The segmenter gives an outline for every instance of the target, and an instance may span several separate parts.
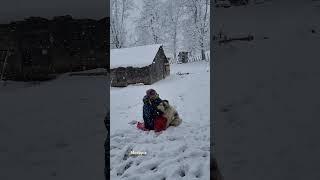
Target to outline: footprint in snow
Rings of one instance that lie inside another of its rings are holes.
[[[129,158],[129,153],[134,149],[130,146],[128,146],[126,151],[125,151],[122,159],[125,161],[126,160]]]
[[[128,123],[129,124],[133,125],[137,124],[138,121],[134,120]]]
[[[167,139],[171,141],[175,141],[177,139],[174,137],[168,137]]]
[[[187,150],[188,146],[187,145],[184,145],[178,149],[182,152],[185,152]]]
[[[182,168],[179,172],[180,177],[185,177],[186,174],[184,170]]]

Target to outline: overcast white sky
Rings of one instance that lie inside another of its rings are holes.
[[[76,18],[90,18],[99,19],[104,17],[109,16],[109,0],[1,0],[0,11],[0,22],[5,23],[14,20],[18,20],[23,19],[30,16],[40,16],[50,18],[54,16],[57,16],[69,14]]]

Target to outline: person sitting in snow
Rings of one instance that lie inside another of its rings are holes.
[[[143,104],[144,102],[143,109],[143,113],[144,127],[147,129],[151,130],[155,130],[155,120],[163,114],[162,112],[157,109],[157,107],[162,101],[157,93],[154,89],[150,89],[146,91],[146,94],[143,99]]]

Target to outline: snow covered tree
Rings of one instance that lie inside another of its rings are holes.
[[[178,42],[178,36],[181,31],[180,29],[181,21],[184,16],[184,11],[186,0],[167,0],[165,3],[164,8],[164,12],[163,14],[165,26],[165,31],[167,36],[167,40],[172,42],[168,44],[170,48],[171,47],[173,55],[173,57],[176,61],[177,54]]]
[[[137,34],[137,38],[138,44],[144,45],[149,44],[155,44],[162,43],[163,41],[163,22],[161,18],[162,6],[163,8],[162,2],[158,0],[143,0],[143,5],[141,13],[139,18],[137,22],[136,30]]]
[[[201,54],[203,60],[206,58],[205,51],[209,50],[210,35],[210,4],[209,0],[142,0],[142,4],[141,11],[137,20],[135,23],[135,36],[130,38],[131,44],[136,45],[158,44],[160,43],[165,45],[165,50],[171,54],[173,59],[177,59],[178,50],[184,49],[194,55]]]
[[[126,30],[126,26],[125,22],[129,15],[129,11],[133,8],[133,1],[131,0],[111,0],[111,17],[110,28],[111,32],[110,37],[110,45],[111,49],[116,48],[122,48],[125,46],[126,40],[126,34],[127,34]]]
[[[196,54],[200,51],[202,60],[205,60],[205,51],[210,49],[210,45],[209,47],[210,39],[210,1],[208,0],[190,0],[186,6],[189,12],[189,16],[184,22],[184,40],[186,47],[192,54]]]

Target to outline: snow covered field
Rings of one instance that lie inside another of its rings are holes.
[[[184,179],[189,180],[193,179],[210,180],[210,71],[208,62],[196,62],[185,64],[175,64],[171,65],[171,75],[168,77],[151,85],[133,85],[123,88],[117,88],[111,87],[110,94],[110,114],[111,118],[110,127],[111,131],[110,142],[111,180],[120,179],[153,180],[175,180]],[[147,89],[154,88],[159,94],[161,99],[167,99],[171,105],[175,106],[184,122],[178,127],[170,127],[160,135],[156,135],[153,131],[145,132],[138,130],[135,125],[127,124],[133,120],[142,121],[142,108],[143,104],[142,99]],[[137,151],[146,152],[146,155],[138,156],[128,156],[129,151]],[[178,72],[190,74],[177,75]]]
[[[252,33],[256,38],[251,42],[241,42],[237,41],[223,45],[215,49],[214,90],[216,94],[215,105],[218,109],[215,114],[216,136],[215,140],[216,154],[221,172],[226,180],[238,179],[255,180],[264,180],[303,179],[314,180],[319,179],[319,172],[314,169],[320,161],[319,152],[320,147],[319,140],[319,105],[320,99],[319,94],[320,90],[319,83],[320,79],[319,62],[319,46],[320,42],[319,31],[313,34],[311,29],[320,25],[320,8],[315,6],[313,1],[296,1],[274,0],[271,3],[244,7],[237,7],[216,9],[215,27],[222,27],[227,34],[241,34]],[[228,105],[228,111],[220,110]],[[264,35],[267,39],[263,39]]]
[[[0,84],[0,172],[0,180],[33,179],[39,179],[48,180],[52,179],[67,180],[73,179],[84,180],[93,179],[100,180],[104,179],[104,141],[106,134],[105,126],[103,120],[107,111],[107,91],[108,85],[106,77],[100,76],[95,77],[75,76],[70,77],[66,74],[55,80],[44,82],[38,85],[33,85],[32,83],[16,82],[9,81],[5,87]]]

